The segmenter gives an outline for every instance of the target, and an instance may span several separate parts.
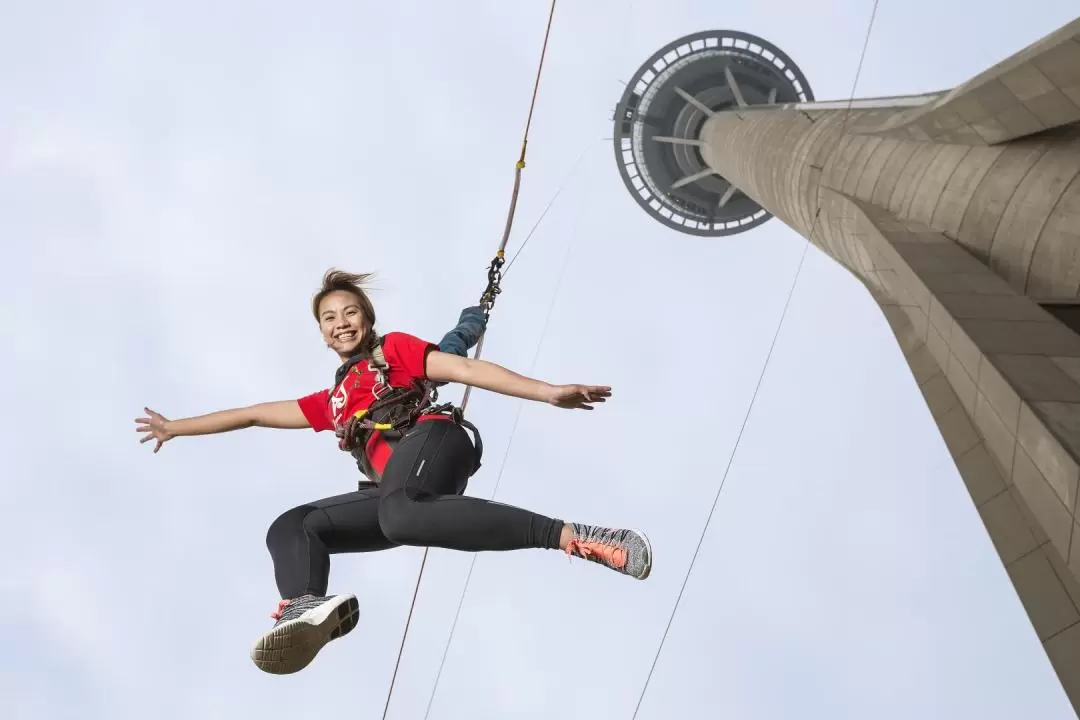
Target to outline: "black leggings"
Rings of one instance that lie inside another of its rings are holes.
[[[439,547],[468,551],[489,551],[533,548],[558,549],[563,522],[500,503],[461,496],[474,465],[474,448],[468,433],[457,423],[439,420],[420,422],[402,438],[385,466],[380,485],[366,483],[357,491],[320,500],[288,510],[272,523],[265,538],[274,564],[277,585],[282,598],[293,598],[307,593],[326,595],[331,554],[377,551],[403,545]]]

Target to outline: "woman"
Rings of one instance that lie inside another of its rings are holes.
[[[610,396],[610,387],[583,385],[554,385],[524,377],[493,363],[462,357],[479,336],[476,312],[465,311],[457,329],[446,336],[455,353],[442,352],[433,345],[406,333],[375,334],[375,310],[361,284],[368,276],[330,270],[311,306],[324,341],[342,360],[332,387],[294,400],[265,403],[174,421],[146,408],[148,416],[136,419],[143,441],[156,440],[155,453],[171,438],[225,432],[254,426],[285,429],[335,430],[341,448],[352,451],[367,478],[356,491],[300,505],[282,514],[271,524],[266,538],[281,599],[272,628],[257,641],[250,655],[259,669],[276,674],[294,673],[309,664],[326,643],[351,631],[357,622],[358,604],[354,594],[326,595],[331,554],[384,550],[401,545],[438,547],[468,551],[501,551],[531,548],[564,550],[640,580],[648,577],[653,559],[647,537],[636,531],[565,522],[515,507],[461,495],[479,464],[477,451],[455,407],[432,407],[417,398],[436,384],[456,382],[520,398],[546,402],[560,408],[590,410]],[[377,425],[389,418],[398,426]]]

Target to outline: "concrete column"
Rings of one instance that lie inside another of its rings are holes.
[[[708,120],[701,131],[702,155],[709,166],[849,270],[866,285],[886,316],[1031,621],[1074,706],[1080,710],[1080,523],[1077,518],[1080,477],[1080,337],[1032,299],[1080,297],[1080,26],[1079,20],[922,108],[883,107],[855,109],[766,108],[721,112]]]

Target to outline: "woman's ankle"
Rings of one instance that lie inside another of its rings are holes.
[[[573,527],[571,523],[563,523],[563,525],[560,533],[559,544],[559,549],[565,551],[574,536]]]

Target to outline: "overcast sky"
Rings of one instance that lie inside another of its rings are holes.
[[[353,489],[357,471],[328,434],[259,430],[171,442],[155,457],[131,429],[144,404],[173,418],[308,393],[328,385],[336,362],[320,341],[307,304],[326,267],[377,272],[379,325],[437,340],[483,289],[486,266],[499,240],[548,7],[546,0],[441,2],[130,2],[38,0],[0,3],[0,317],[8,329],[0,439],[4,509],[0,681],[5,718],[85,718],[380,717],[422,552],[415,548],[334,559],[330,590],[359,595],[361,625],[295,677],[260,674],[247,655],[278,600],[264,534],[271,520],[294,504]],[[681,236],[652,222],[620,185],[609,142],[611,109],[636,66],[666,42],[703,29],[743,29],[774,41],[804,69],[819,100],[848,96],[871,8],[869,0],[721,3],[710,0],[564,0],[558,8],[525,171],[512,253],[583,150],[589,151],[503,286],[484,357],[551,381],[612,384],[615,398],[591,414],[527,405],[510,441],[520,402],[479,392],[468,409],[484,433],[487,460],[468,493],[489,498],[505,455],[498,499],[566,519],[645,529],[656,553],[653,575],[643,584],[554,552],[528,551],[479,557],[430,718],[631,717],[756,384],[803,242],[777,220],[740,237],[713,240]],[[762,390],[638,717],[724,717],[742,720],[1074,717],[885,321],[861,285],[820,253],[810,251]],[[908,94],[952,87],[1074,18],[1074,0],[1027,0],[1022,4],[968,0],[881,0],[858,94]],[[436,549],[429,560],[389,716],[423,718],[471,556]]]

